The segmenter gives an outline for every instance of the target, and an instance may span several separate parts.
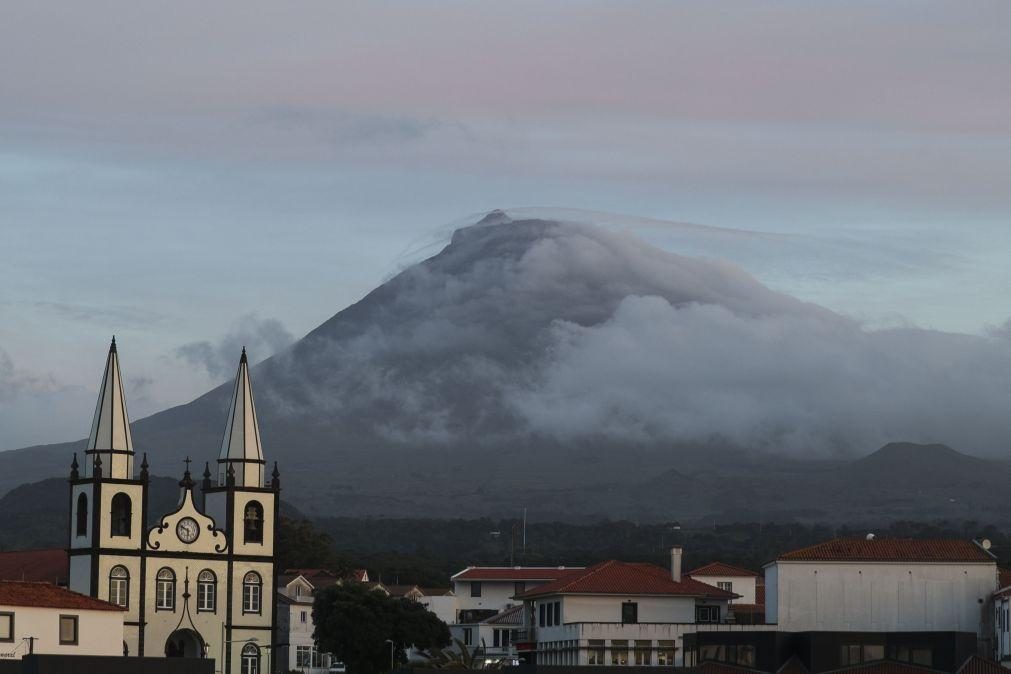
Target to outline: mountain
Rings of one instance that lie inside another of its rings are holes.
[[[997,453],[1011,442],[1002,407],[1011,368],[1006,346],[994,340],[914,329],[867,331],[860,323],[767,287],[734,264],[661,252],[628,234],[574,222],[514,218],[494,211],[475,225],[458,229],[443,250],[393,277],[289,347],[251,368],[266,457],[279,463],[285,497],[309,515],[449,517],[514,514],[524,507],[537,519],[631,518],[660,520],[762,515],[767,518],[844,520],[897,513],[944,511],[935,494],[923,491],[939,470],[953,499],[966,498],[996,465],[919,448],[905,459],[889,459],[898,449],[854,463],[854,457],[891,440],[944,441]],[[184,455],[214,462],[221,439],[232,383],[226,382],[193,401],[132,423],[134,444],[159,474],[181,473]],[[65,475],[78,442],[0,452],[0,491],[53,475]]]

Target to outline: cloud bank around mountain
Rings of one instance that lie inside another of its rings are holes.
[[[661,251],[631,235],[577,223],[510,219],[500,213],[475,226],[459,230],[442,253],[401,273],[353,307],[331,319],[288,352],[269,363],[262,380],[270,409],[325,418],[350,437],[376,436],[389,443],[484,445],[599,442],[665,448],[680,442],[719,441],[753,449],[802,456],[825,456],[868,452],[892,440],[943,442],[979,454],[1004,455],[1011,439],[1006,411],[1011,404],[1011,341],[1006,330],[976,337],[914,328],[875,330],[823,308],[768,289],[736,265],[716,260],[685,257]]]

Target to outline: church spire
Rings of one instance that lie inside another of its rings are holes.
[[[219,484],[225,484],[228,471],[234,469],[236,486],[263,487],[264,459],[248,369],[248,364],[245,348],[243,348],[236,377],[224,435],[219,456]]]
[[[117,479],[133,479],[133,446],[123,387],[115,337],[113,337],[108,354],[90,434],[85,454],[84,469],[84,477],[95,476],[94,463],[106,464],[105,476]]]

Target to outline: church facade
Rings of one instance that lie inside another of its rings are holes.
[[[274,557],[280,486],[276,462],[268,483],[245,350],[240,361],[215,472],[207,461],[198,495],[187,462],[176,510],[149,520],[148,503],[149,467],[145,453],[137,473],[115,339],[107,359],[94,419],[82,462],[75,453],[70,475],[69,588],[125,607],[124,655],[216,658],[216,670],[225,674],[265,674],[271,671],[274,646],[272,639],[277,607]]]

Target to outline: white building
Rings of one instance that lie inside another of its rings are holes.
[[[523,566],[505,567],[487,567],[471,566],[450,577],[458,611],[457,623],[472,622],[468,617],[479,619],[493,615],[516,604],[516,596],[546,583],[554,581],[569,571],[582,569],[582,567],[527,567]]]
[[[726,620],[728,603],[738,595],[681,575],[681,548],[672,549],[671,569],[666,569],[650,564],[607,561],[585,569],[569,571],[553,582],[541,585],[520,595],[525,604],[523,629],[517,633],[516,649],[538,665],[604,665],[679,666],[683,664],[683,635],[694,632],[699,623],[720,623]]]
[[[194,496],[188,458],[177,509],[160,517],[154,527],[148,529],[148,466],[146,453],[138,476],[134,470],[134,454],[115,340],[109,352],[89,440],[80,467],[75,454],[70,477],[69,589],[116,604],[125,609],[123,646],[117,652],[143,656],[211,657],[218,660],[218,670],[226,674],[258,674],[269,671],[276,600],[273,553],[280,486],[276,463],[270,485],[264,483],[265,464],[244,349],[241,357],[214,479],[208,463],[204,473],[202,504]]]
[[[959,540],[882,539],[869,537],[865,539],[838,539],[785,554],[765,567],[766,593],[766,622],[776,624],[781,632],[891,632],[940,631],[973,632],[981,638],[990,636],[981,627],[988,622],[987,602],[997,588],[997,570],[995,557],[975,542]]]
[[[312,616],[313,603],[316,586],[307,578],[301,574],[281,576],[279,580],[279,597],[277,623],[277,643],[288,645],[278,648],[276,672],[300,671],[309,674],[320,674],[326,671],[331,662],[331,655],[320,652],[313,637],[315,627]],[[327,585],[335,584],[340,579],[325,571],[326,575],[318,574],[309,574],[325,580],[332,580]]]
[[[120,606],[64,589],[48,583],[19,581],[0,581],[0,660],[20,659],[28,653],[42,654],[123,656],[124,609]]]
[[[998,590],[994,593],[992,603],[994,639],[994,658],[1005,667],[1011,667],[1011,569],[998,569]]]
[[[746,624],[764,623],[765,603],[765,595],[764,578],[756,572],[720,562],[713,562],[688,572],[689,577],[738,595],[739,597],[730,601],[728,609],[733,622]]]

